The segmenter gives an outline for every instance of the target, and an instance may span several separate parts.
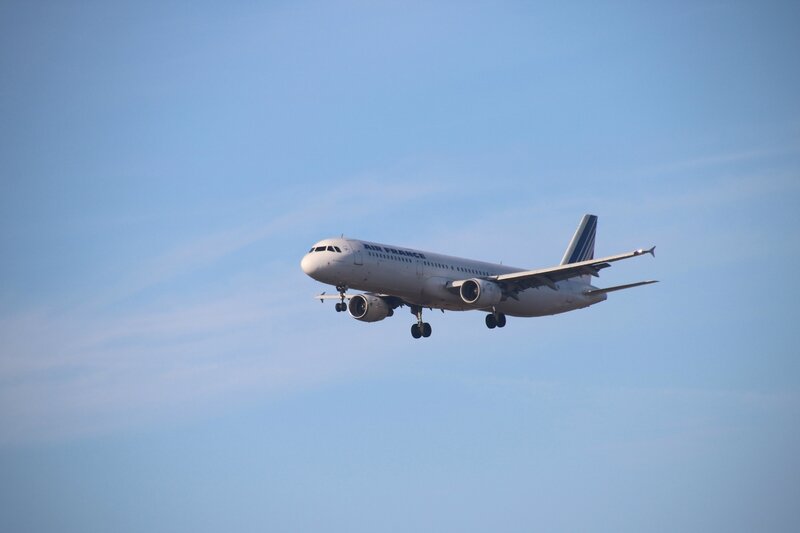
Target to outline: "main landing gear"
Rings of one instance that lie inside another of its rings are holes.
[[[345,302],[345,294],[347,290],[347,287],[343,285],[337,285],[336,288],[340,295],[341,301],[335,305],[336,312],[342,312],[347,311],[347,305]]]
[[[486,324],[489,329],[493,329],[496,327],[501,328],[506,325],[506,316],[502,313],[494,312],[487,315],[485,320]]]
[[[429,323],[422,322],[422,307],[418,306],[411,306],[411,312],[417,316],[417,323],[411,326],[411,333],[413,338],[418,339],[422,337],[428,338],[432,333],[432,329]]]

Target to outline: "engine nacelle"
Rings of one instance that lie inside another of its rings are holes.
[[[464,282],[460,288],[460,296],[464,302],[476,308],[481,308],[493,306],[500,302],[502,297],[502,290],[497,284],[490,281],[474,278]]]
[[[359,294],[351,297],[348,307],[349,314],[355,319],[366,322],[374,322],[382,320],[393,314],[393,310],[385,300],[377,296],[369,294]]]

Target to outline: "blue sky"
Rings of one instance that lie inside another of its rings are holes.
[[[583,3],[281,2],[4,3],[0,7],[0,525],[3,531],[686,531],[796,531],[800,525],[800,373],[796,305],[800,292],[792,279],[800,222],[800,10],[794,2]],[[311,242],[341,234],[526,267],[555,265],[583,213],[599,214],[598,255],[656,244],[658,257],[634,259],[604,271],[599,286],[656,278],[661,284],[612,294],[604,304],[562,316],[511,320],[503,330],[486,330],[480,313],[427,313],[435,334],[422,343],[407,333],[413,317],[403,312],[376,324],[361,324],[310,298],[325,288],[302,274],[298,263]]]

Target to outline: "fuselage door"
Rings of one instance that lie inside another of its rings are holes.
[[[357,265],[363,265],[362,253],[360,250],[354,252],[354,264]]]

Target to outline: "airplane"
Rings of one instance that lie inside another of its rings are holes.
[[[533,317],[557,314],[587,307],[606,300],[608,293],[658,282],[650,280],[603,288],[592,286],[589,280],[614,262],[647,254],[654,256],[655,246],[601,258],[593,258],[598,216],[588,214],[583,217],[558,266],[532,270],[461,258],[404,247],[342,237],[321,240],[312,246],[301,262],[303,272],[317,281],[334,286],[339,294],[322,294],[315,296],[322,302],[327,299],[338,299],[334,310],[341,312],[348,311],[351,317],[364,322],[376,322],[392,316],[398,307],[408,306],[417,321],[410,327],[414,339],[431,336],[432,328],[422,317],[423,308],[456,311],[476,310],[486,312],[485,323],[489,330],[506,326],[506,316]],[[364,293],[349,294],[351,288]]]

